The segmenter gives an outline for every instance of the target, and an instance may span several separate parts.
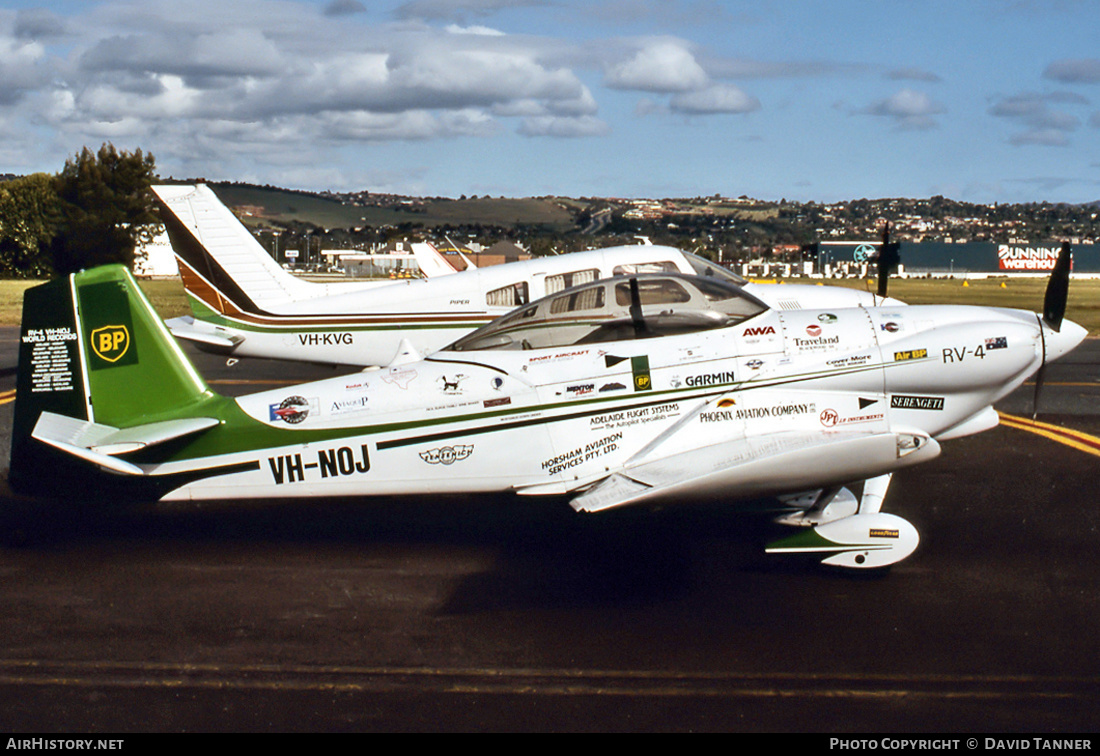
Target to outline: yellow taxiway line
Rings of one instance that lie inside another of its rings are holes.
[[[1079,431],[1008,414],[1003,412],[998,412],[1002,425],[1033,433],[1062,444],[1096,456],[1100,456],[1100,438]]]

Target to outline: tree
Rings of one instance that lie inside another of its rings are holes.
[[[94,155],[86,146],[74,159],[68,160],[54,182],[60,205],[60,221],[51,246],[54,270],[60,275],[108,263],[121,263],[132,269],[138,244],[151,241],[159,225],[150,188],[155,176],[153,155],[143,155],[140,149],[132,153],[120,152],[108,142]]]
[[[60,207],[54,187],[54,178],[48,174],[37,173],[0,184],[0,277],[46,278],[53,274],[49,249],[59,219]]]

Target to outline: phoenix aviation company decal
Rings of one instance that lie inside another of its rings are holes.
[[[816,403],[791,403],[760,407],[749,407],[732,410],[720,410],[700,413],[699,418],[701,423],[719,422],[737,420],[766,419],[775,419],[817,413]]]

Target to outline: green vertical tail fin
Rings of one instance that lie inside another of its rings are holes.
[[[31,490],[42,487],[30,483],[64,476],[72,462],[30,437],[44,412],[100,425],[122,428],[196,416],[214,396],[175,341],[129,272],[123,266],[111,265],[80,272],[27,290],[24,299],[11,462],[10,481],[15,490]]]

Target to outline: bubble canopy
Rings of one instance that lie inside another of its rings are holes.
[[[714,266],[721,275],[712,272],[697,276],[674,274],[643,274],[615,277],[566,289],[515,310],[455,342],[443,350],[457,352],[539,349],[666,336],[721,328],[740,323],[768,309],[767,305],[742,289],[737,279]]]

